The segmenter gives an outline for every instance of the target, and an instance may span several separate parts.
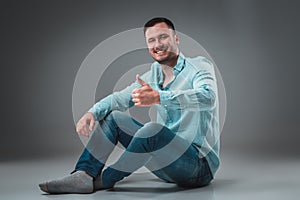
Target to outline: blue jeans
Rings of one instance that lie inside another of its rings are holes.
[[[115,146],[119,141],[125,148],[125,150],[117,161],[112,165],[107,167],[102,173],[102,182],[104,186],[111,187],[117,182],[128,176],[141,167],[144,166],[161,179],[167,182],[174,183],[182,187],[200,187],[209,184],[213,177],[208,164],[205,158],[200,158],[198,154],[197,148],[190,144],[184,139],[178,136],[166,127],[158,123],[150,122],[143,125],[124,113],[117,111],[113,111],[101,120],[90,137],[89,141],[81,156],[77,163],[74,171],[81,170],[85,171],[93,177],[99,175],[103,169],[108,158]]]

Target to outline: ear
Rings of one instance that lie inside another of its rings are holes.
[[[175,39],[177,46],[179,43],[179,38],[177,34],[175,34]]]

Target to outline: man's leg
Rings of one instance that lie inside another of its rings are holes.
[[[43,183],[39,185],[42,190],[49,193],[89,193],[94,190],[93,185],[93,179],[100,173],[104,166],[106,161],[113,150],[118,141],[124,146],[127,147],[130,142],[133,136],[138,129],[142,127],[143,125],[127,115],[121,112],[117,111],[113,111],[101,121],[100,121],[98,126],[96,127],[91,136],[87,145],[79,159],[74,170],[71,175],[61,179]]]
[[[187,141],[176,135],[169,129],[159,124],[151,122],[147,124],[138,130],[126,149],[117,162],[106,169],[102,175],[102,184],[106,187],[112,187],[117,182],[128,176],[133,172],[143,166],[145,166],[151,171],[159,177],[169,182],[173,182],[184,187],[196,187],[208,184],[212,179],[206,160],[198,157],[198,151]]]
[[[182,156],[175,161],[169,165],[160,169],[152,171],[156,176],[168,182],[175,183],[180,186],[188,188],[197,187],[201,187],[209,184],[213,180],[213,176],[210,170],[207,160],[204,158],[199,158],[197,149],[191,145],[185,152]]]
[[[125,148],[128,146],[134,135],[143,125],[124,113],[117,111],[113,111],[101,121],[100,121],[98,126],[96,126],[94,131],[87,145],[79,159],[75,167],[75,171],[79,171],[79,170],[87,172],[91,176],[95,178],[102,171],[109,156],[119,141]]]

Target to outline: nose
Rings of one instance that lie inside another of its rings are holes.
[[[162,43],[158,38],[156,41],[155,39],[154,48],[154,49],[159,48],[160,48],[164,45]]]

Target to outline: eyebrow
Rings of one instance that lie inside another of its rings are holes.
[[[166,33],[162,33],[157,36],[158,38],[164,36],[168,36],[170,35]],[[151,37],[146,40],[154,39],[156,37]]]

